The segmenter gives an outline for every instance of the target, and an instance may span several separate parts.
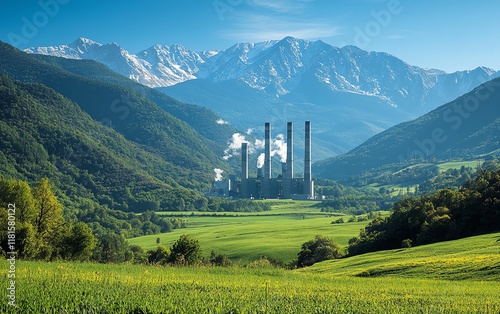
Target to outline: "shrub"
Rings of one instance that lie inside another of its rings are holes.
[[[406,239],[402,241],[401,246],[403,248],[411,248],[412,246],[412,240],[410,239]]]
[[[170,250],[169,262],[173,264],[182,265],[193,265],[199,263],[202,259],[202,255],[201,247],[198,240],[191,237],[187,235],[181,235],[179,239],[174,243]]]
[[[317,262],[341,257],[340,246],[330,238],[318,235],[314,239],[307,242],[302,245],[302,250],[298,254],[297,267],[303,267],[312,265]]]

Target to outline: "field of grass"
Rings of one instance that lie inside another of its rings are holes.
[[[234,261],[247,263],[257,259],[261,256],[265,256],[285,262],[289,262],[296,258],[302,244],[318,235],[328,236],[334,239],[342,246],[346,246],[350,238],[359,234],[359,230],[365,226],[369,221],[338,224],[331,224],[331,222],[341,217],[331,213],[321,213],[319,207],[312,207],[318,202],[282,201],[274,204],[271,211],[254,213],[218,213],[214,215],[210,213],[184,213],[189,223],[189,227],[184,229],[177,229],[172,232],[159,235],[152,235],[129,239],[129,243],[142,246],[146,250],[157,248],[156,240],[159,236],[162,245],[169,247],[183,234],[189,235],[199,240],[206,257],[213,250],[220,254],[225,254]],[[178,215],[178,212],[169,213],[163,212],[162,215]],[[343,220],[347,221],[349,216],[345,216]]]
[[[435,165],[442,171],[445,171],[449,169],[460,169],[462,166],[467,167],[476,168],[478,164],[478,162],[480,163],[483,161],[481,160],[475,160],[471,161],[453,162],[448,162]]]
[[[438,278],[452,280],[474,279],[500,282],[500,233],[491,234],[478,236],[460,240],[443,242],[406,249],[383,251],[361,255],[354,258],[348,258],[323,262],[309,267],[304,271],[319,273],[329,272],[333,270],[340,275],[366,277],[376,277],[383,276],[417,278]]]
[[[269,267],[255,268],[234,267],[230,268],[206,267],[179,268],[129,265],[105,265],[81,263],[51,263],[18,261],[16,265],[16,298],[17,308],[11,308],[4,293],[5,302],[0,302],[0,313],[251,313],[500,313],[500,307],[500,240],[500,233],[402,250],[387,251],[320,263],[308,268],[294,271]],[[7,287],[8,262],[3,259],[0,263],[0,277],[4,278],[2,286]]]

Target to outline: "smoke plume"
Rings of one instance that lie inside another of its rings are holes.
[[[240,152],[242,143],[248,143],[248,142],[245,137],[245,136],[239,133],[234,133],[228,143],[228,147],[225,151],[224,149],[224,155],[222,159],[227,160]]]
[[[259,169],[263,167],[265,159],[265,153],[261,153],[258,158],[257,161],[257,168],[259,168]]]
[[[217,181],[222,181],[223,177],[222,174],[224,171],[218,168],[214,168],[215,176],[214,180]]]

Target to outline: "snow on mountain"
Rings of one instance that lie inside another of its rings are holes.
[[[316,122],[314,127],[318,129],[315,150],[319,157],[326,157],[349,150],[375,134],[397,123],[413,119],[470,91],[481,84],[500,75],[492,69],[481,67],[472,70],[449,73],[434,69],[425,69],[410,65],[390,54],[363,50],[354,46],[335,47],[321,41],[310,41],[287,37],[283,39],[256,43],[238,43],[223,51],[194,52],[178,45],[167,46],[156,45],[136,54],[131,54],[114,43],[104,45],[82,37],[69,45],[50,47],[28,48],[26,52],[78,59],[91,59],[101,62],[117,72],[150,87],[160,87],[163,92],[184,102],[193,103],[213,109],[225,120],[242,129],[253,128],[261,123],[264,115],[272,123],[307,119]]]
[[[133,55],[114,43],[104,45],[82,37],[71,44],[51,47],[27,48],[27,52],[77,59],[91,59],[101,62],[117,72],[150,87],[165,87],[195,79],[205,79],[214,82],[237,80],[243,82],[252,88],[266,93],[274,97],[286,95],[304,83],[304,79],[311,80],[333,91],[353,93],[377,97],[394,106],[405,104],[424,107],[437,105],[467,92],[476,86],[500,74],[488,68],[478,68],[474,70],[449,73],[433,69],[424,69],[410,65],[395,57],[385,53],[365,51],[354,46],[334,47],[321,41],[310,41],[287,37],[283,39],[256,43],[239,43],[221,52],[213,51],[195,52],[178,45],[167,46],[156,45]]]
[[[199,70],[199,66],[204,63],[207,59],[216,55],[218,51],[207,51],[199,53],[194,52],[177,45],[169,46],[156,45],[135,55],[130,53],[115,43],[112,43],[104,45],[85,38],[80,38],[70,44],[52,47],[41,47],[24,49],[26,52],[31,53],[42,54],[74,59],[91,59],[100,62],[104,64],[116,72],[147,86],[152,87],[170,86],[188,80],[197,78],[192,74]]]

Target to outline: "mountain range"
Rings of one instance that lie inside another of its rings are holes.
[[[414,120],[397,125],[374,136],[354,149],[347,153],[315,163],[314,168],[317,176],[336,180],[349,178],[365,174],[380,174],[387,170],[392,173],[417,165],[425,165],[433,162],[447,160],[468,160],[481,159],[500,155],[500,78],[496,78],[479,86],[472,91]]]
[[[142,84],[158,88],[163,92],[181,101],[204,106],[213,110],[225,120],[240,129],[256,129],[261,132],[263,123],[269,120],[278,128],[277,132],[283,132],[286,121],[312,120],[315,131],[313,157],[318,160],[348,151],[374,135],[398,123],[416,118],[470,91],[478,85],[500,75],[497,71],[484,67],[451,73],[433,69],[425,69],[410,65],[394,56],[380,52],[368,52],[353,46],[335,47],[321,41],[310,41],[287,37],[283,39],[257,43],[239,43],[223,51],[211,51],[195,52],[178,45],[169,46],[157,45],[135,54],[130,53],[115,43],[104,45],[82,37],[71,44],[62,46],[29,48],[26,52],[78,59],[91,59],[101,62],[113,70]]]

